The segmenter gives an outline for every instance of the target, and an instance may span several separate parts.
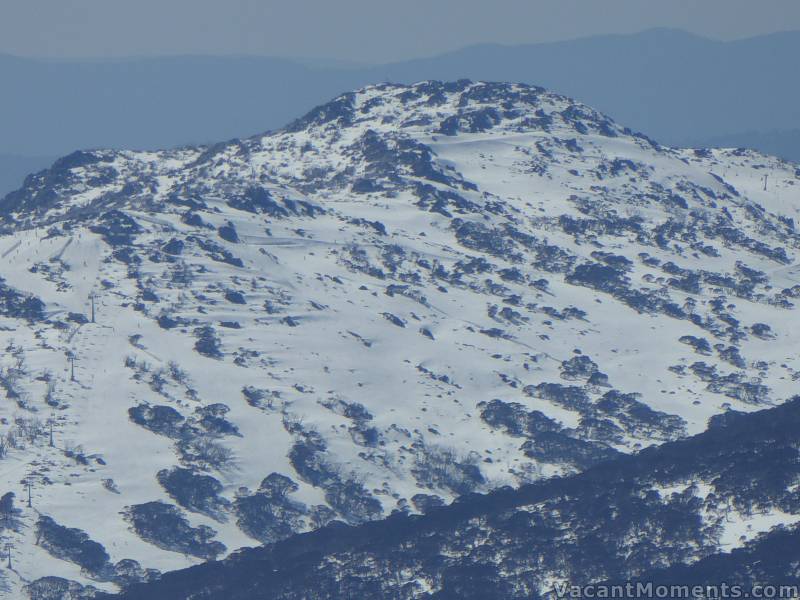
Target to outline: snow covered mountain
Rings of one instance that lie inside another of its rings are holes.
[[[341,96],[277,132],[214,145],[159,152],[87,151],[64,157],[0,201],[0,382],[7,398],[0,404],[0,495],[0,521],[14,568],[0,580],[8,594],[38,593],[54,579],[108,591],[260,542],[269,543],[340,519],[354,525],[400,511],[427,511],[462,494],[574,473],[644,447],[701,433],[710,418],[730,410],[751,411],[783,403],[795,393],[800,371],[795,303],[800,294],[799,236],[800,170],[788,163],[746,150],[673,150],[636,134],[582,104],[531,86],[462,81],[373,86]],[[763,528],[795,517],[779,510],[753,524],[745,514],[713,543],[737,545]]]

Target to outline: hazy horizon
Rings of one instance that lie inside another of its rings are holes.
[[[387,61],[372,61],[341,59],[322,56],[245,53],[188,53],[140,54],[105,56],[78,55],[72,56],[47,56],[25,55],[0,51],[0,56],[26,60],[48,62],[64,62],[109,63],[144,60],[195,58],[244,59],[270,59],[295,62],[313,68],[352,68],[375,67],[444,56],[473,48],[488,47],[511,48],[555,44],[594,39],[637,36],[659,31],[667,31],[694,37],[706,41],[724,44],[732,43],[776,35],[800,33],[800,27],[734,37],[727,39],[719,38],[675,27],[651,27],[629,32],[614,32],[583,35],[555,40],[514,43],[495,41],[472,43],[425,55],[404,57]]]
[[[141,0],[135,4],[94,0],[66,4],[57,0],[9,0],[0,5],[0,53],[29,58],[79,59],[201,55],[206,56],[251,56],[378,64],[421,58],[482,44],[522,45],[571,40],[601,35],[630,34],[656,28],[680,29],[710,39],[728,41],[785,31],[800,30],[800,4],[792,0],[767,0],[756,4],[745,0],[676,0],[656,4],[637,0],[608,0],[602,3],[585,0],[498,0],[491,5],[477,0],[409,0],[400,7],[393,3],[362,0],[341,0],[335,4],[316,0],[300,0],[291,4],[270,1],[237,0],[221,3],[216,0]]]

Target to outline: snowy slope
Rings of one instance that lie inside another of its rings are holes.
[[[0,333],[2,374],[0,492],[17,494],[2,534],[13,546],[14,572],[4,574],[8,593],[49,574],[103,590],[197,562],[339,519],[354,523],[450,500],[460,494],[578,471],[609,457],[703,431],[709,418],[730,409],[749,411],[788,400],[800,375],[794,301],[800,294],[799,237],[793,225],[800,207],[800,182],[796,166],[748,151],[670,149],[635,134],[587,107],[532,86],[462,82],[373,86],[338,98],[278,132],[212,146],[159,152],[91,151],[66,156],[0,202]],[[738,543],[740,526],[732,527],[725,547]],[[759,528],[796,517],[763,518]],[[26,477],[32,482],[32,508],[27,507]]]

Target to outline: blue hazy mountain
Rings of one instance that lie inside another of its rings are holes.
[[[283,125],[307,108],[352,86],[345,81],[355,75],[344,69],[306,67],[299,62],[280,59],[243,57],[171,57],[82,62],[34,60],[0,56],[0,80],[5,84],[0,100],[0,152],[31,155],[62,154],[78,148],[99,147],[157,148],[229,138]]]

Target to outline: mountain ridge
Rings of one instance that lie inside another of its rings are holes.
[[[5,500],[18,566],[3,581],[15,593],[35,580],[45,587],[56,577],[86,589],[113,591],[257,542],[268,544],[337,520],[357,525],[397,512],[424,512],[470,493],[580,472],[645,447],[695,436],[731,410],[751,413],[793,398],[800,365],[788,351],[798,340],[791,323],[799,294],[797,174],[790,163],[748,151],[676,149],[662,146],[579,102],[533,85],[461,81],[372,85],[338,96],[277,131],[213,145],[158,151],[83,150],[62,158],[0,202],[0,334],[6,351],[0,363],[3,488],[25,499],[21,481],[31,482],[32,505]],[[771,504],[767,522],[788,522],[792,515]],[[764,527],[753,515],[741,514],[735,527]],[[703,537],[710,552],[728,540]]]
[[[630,126],[673,146],[747,130],[788,130],[800,127],[796,111],[779,100],[797,96],[792,80],[781,74],[789,71],[799,38],[795,31],[721,43],[691,35],[650,31],[637,34],[577,39],[573,41],[509,47],[493,46],[492,57],[472,48],[432,58],[352,69],[311,68],[288,59],[252,57],[133,59],[120,66],[119,72],[102,63],[62,63],[56,70],[41,62],[34,70],[24,68],[27,60],[13,57],[14,69],[0,61],[0,71],[9,89],[0,104],[1,125],[6,145],[0,151],[51,156],[78,148],[105,146],[154,148],[248,135],[253,131],[278,128],[301,111],[345,91],[388,79],[403,83],[429,79],[453,80],[462,77],[480,80],[526,81],[568,94],[605,111]],[[44,86],[44,81],[68,91],[60,96],[57,105]],[[693,40],[712,51],[691,53],[685,41]],[[739,64],[747,79],[730,70],[731,64]],[[57,115],[70,114],[70,123],[56,122]],[[227,89],[239,90],[235,97],[223,92]]]

